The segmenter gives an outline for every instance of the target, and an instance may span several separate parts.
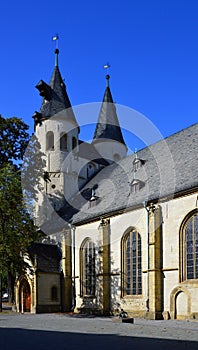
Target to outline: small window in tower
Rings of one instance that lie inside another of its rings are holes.
[[[76,148],[77,146],[77,142],[76,137],[72,137],[72,150],[74,150],[74,152],[77,152]]]
[[[67,150],[67,134],[65,133],[61,133],[60,142],[60,150],[64,151]]]
[[[54,133],[52,131],[48,131],[50,132],[47,132],[46,137],[46,150],[49,151],[49,150],[53,151],[54,149]]]

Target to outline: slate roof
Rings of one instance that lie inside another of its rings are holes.
[[[36,255],[37,266],[37,270],[43,272],[60,272],[60,267],[61,253],[60,249],[57,245],[41,243],[37,243],[33,242],[28,250],[29,255],[33,262],[35,258]]]
[[[45,224],[43,228],[44,232],[50,230],[55,231],[64,227],[64,222],[70,222],[76,225],[99,219],[98,218],[116,214],[125,210],[142,207],[144,202],[155,202],[163,198],[169,198],[189,190],[198,191],[198,178],[197,174],[198,164],[198,124],[195,124],[167,138],[145,148],[139,151],[137,155],[132,154],[118,162],[108,166],[103,169],[85,185],[79,194],[59,212],[60,220],[53,221]],[[141,181],[140,190],[135,193],[131,192],[131,184],[134,178],[134,174],[136,180]],[[133,162],[137,156],[144,161],[141,167],[134,173]],[[91,194],[93,187],[97,198],[95,205],[90,208],[90,202]]]
[[[41,115],[42,113],[42,118],[49,118],[53,116],[62,111],[64,111],[64,116],[66,118],[72,122],[75,127],[79,127],[78,126],[75,116],[71,107],[71,104],[67,93],[65,84],[61,76],[61,74],[58,66],[55,66],[49,85],[51,89],[51,99],[48,101],[44,99],[43,100],[40,111]]]
[[[108,82],[109,77],[108,75],[106,76],[107,80],[107,84],[102,103],[99,114],[98,120],[94,134],[93,141],[94,142],[100,139],[106,139],[118,141],[126,146],[123,137],[121,129],[119,123],[115,105],[113,101],[113,100],[110,88]]]

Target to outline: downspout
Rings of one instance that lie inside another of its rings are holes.
[[[146,280],[146,286],[145,290],[146,298],[146,310],[148,313],[149,309],[149,207],[148,209],[147,204],[146,200],[143,204],[146,211],[146,242],[147,246],[146,253],[146,269],[147,273]]]
[[[72,236],[72,263],[73,267],[72,271],[73,287],[73,291],[72,295],[73,297],[72,308],[73,312],[76,306],[76,291],[75,274],[76,274],[75,271],[75,233],[76,227],[73,225],[69,224],[70,228],[71,228]]]

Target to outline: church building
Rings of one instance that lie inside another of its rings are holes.
[[[40,148],[39,153],[44,163],[35,209],[36,223],[46,237],[40,242],[36,242],[31,245],[27,259],[31,267],[27,275],[18,277],[15,286],[16,311],[36,313],[47,312],[72,312],[101,315],[117,315],[122,308],[132,317],[141,317],[149,319],[198,319],[198,178],[197,174],[198,162],[198,124],[193,125],[173,135],[128,155],[127,149],[109,84],[110,76],[106,75],[106,86],[95,129],[93,140],[89,143],[79,139],[80,129],[59,69],[58,59],[59,50],[55,49],[56,64],[49,84],[40,79],[36,87],[43,99],[40,111],[34,113],[35,135]]]

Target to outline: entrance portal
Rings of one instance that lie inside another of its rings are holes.
[[[25,278],[21,283],[21,284],[19,292],[19,311],[23,313],[24,312],[30,312],[31,310],[31,295],[30,286],[27,280]]]
[[[181,292],[177,294],[176,299],[176,304],[175,315],[177,319],[185,319],[187,317],[188,313],[188,309],[187,304],[188,304],[187,299],[187,297],[185,293]]]

